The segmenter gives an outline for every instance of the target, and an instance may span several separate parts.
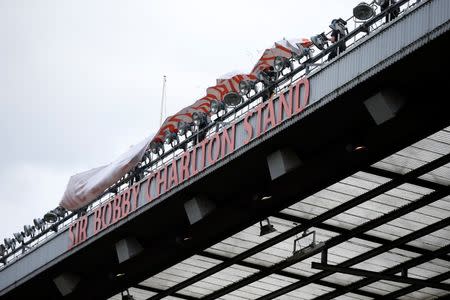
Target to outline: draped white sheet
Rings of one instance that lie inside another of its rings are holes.
[[[89,204],[98,198],[106,189],[110,187],[126,174],[128,172],[135,168],[137,164],[141,161],[148,146],[154,135],[151,135],[132,147],[120,156],[114,161],[109,164],[82,172],[74,175],[70,178],[60,204],[63,207],[68,210],[73,211],[83,207]]]

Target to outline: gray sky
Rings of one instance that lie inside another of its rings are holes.
[[[71,175],[110,162],[132,145],[158,129],[163,74],[167,76],[167,113],[172,114],[203,96],[207,87],[214,85],[216,77],[234,70],[250,71],[264,49],[283,38],[309,37],[328,29],[331,18],[351,16],[352,8],[361,0],[355,0],[213,1],[179,0],[175,1],[95,0],[0,0],[0,219],[0,242],[48,211],[57,206]]]

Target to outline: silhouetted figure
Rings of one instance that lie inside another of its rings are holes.
[[[400,12],[400,8],[398,7],[392,11],[388,14],[385,16],[386,23],[394,19],[398,16]],[[382,13],[387,10],[390,6],[396,3],[396,0],[385,0],[380,4],[381,12]]]
[[[344,20],[340,18],[341,19],[333,19],[329,27],[332,29],[331,36],[329,39],[333,45],[336,43],[348,34],[348,30],[346,26],[347,24]],[[334,58],[339,54],[345,51],[346,50],[346,46],[345,42],[342,42],[337,48],[331,51],[328,57],[328,61],[332,60]]]

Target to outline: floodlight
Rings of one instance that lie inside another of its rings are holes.
[[[34,225],[36,229],[41,230],[43,230],[45,225],[45,223],[42,219],[38,218],[37,218],[33,220]]]
[[[30,237],[28,236],[34,237],[35,232],[36,230],[35,226],[27,225],[24,226],[24,231],[23,231],[25,235],[25,236]]]
[[[67,210],[62,207],[59,206],[54,209],[48,212],[44,215],[43,220],[48,223],[54,223],[58,221],[58,219],[63,218],[65,215],[67,211]]]
[[[172,144],[175,140],[178,144],[179,141],[178,136],[176,133],[169,131],[168,130],[165,134],[165,136],[164,140],[166,144],[168,144],[172,145]]]
[[[353,10],[353,15],[356,19],[364,21],[368,20],[374,16],[375,16],[376,13],[373,7],[370,5],[364,2],[360,2]]]
[[[122,298],[122,300],[134,300],[135,298],[129,293],[128,288],[127,290],[122,292],[121,294]],[[125,293],[126,291],[126,295]]]
[[[4,240],[4,244],[6,249],[10,249],[15,250],[16,242],[16,240],[14,239],[9,238],[5,238]]]
[[[241,95],[244,96],[244,95],[248,96],[248,95],[253,89],[257,94],[257,86],[256,86],[254,81],[247,80],[243,80],[239,82],[239,90]]]
[[[65,214],[66,216],[67,211],[66,209],[60,206],[59,206],[57,207],[53,210],[53,211],[59,219],[60,218],[64,218]]]
[[[337,19],[333,19],[330,25],[329,26],[332,30],[336,30],[340,32],[343,36],[344,35],[347,33],[347,27],[346,29],[347,22],[341,18]]]
[[[207,124],[207,117],[205,113],[201,112],[194,112],[192,116],[194,124],[194,125],[198,126],[202,126],[206,124]]]
[[[243,100],[242,96],[235,92],[230,92],[224,96],[223,102],[228,106],[236,106],[240,104]]]
[[[328,39],[323,31],[322,33],[312,37],[311,38],[312,43],[320,50],[324,50],[326,45],[327,47],[328,45]]]
[[[43,220],[47,223],[53,223],[57,222],[58,218],[58,216],[54,210],[52,210],[48,212],[43,216]]]
[[[150,144],[150,151],[154,154],[160,155],[164,154],[164,147],[162,143],[163,142],[157,141],[152,141]]]
[[[210,111],[212,114],[216,114],[218,115],[220,111],[226,111],[226,107],[224,102],[215,100],[212,100],[211,102]]]
[[[177,127],[179,136],[180,135],[186,135],[187,133],[188,132],[192,130],[192,125],[189,123],[183,121],[179,121],[181,122],[178,122],[178,126]]]
[[[259,82],[263,82],[266,85],[270,85],[271,81],[271,78],[263,71],[262,71],[257,74],[257,78]]]
[[[274,67],[275,71],[280,72],[282,72],[285,68],[289,67],[293,72],[293,66],[291,62],[290,62],[288,58],[280,56],[276,56],[274,60]]]
[[[14,233],[13,235],[15,239],[18,243],[23,243],[24,241],[24,237],[25,237],[23,232],[17,232],[19,233]]]
[[[273,232],[276,232],[276,230],[272,224],[270,224],[270,222],[268,218],[267,217],[266,222],[268,224],[263,225],[261,220],[260,223],[260,236],[263,236],[269,234]]]
[[[303,255],[313,250],[316,245],[319,245],[316,241],[316,233],[315,231],[307,232],[309,231],[304,231],[300,237],[296,237],[296,238],[293,243],[293,256],[299,255]]]
[[[304,57],[308,58],[307,59],[311,58],[311,55],[314,51],[315,50],[307,47],[302,46],[302,45],[298,43],[296,44],[300,51],[299,52],[299,53],[294,52],[293,55],[294,59],[295,59],[300,63],[301,63],[300,60]]]

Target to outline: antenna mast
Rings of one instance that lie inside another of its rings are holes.
[[[165,112],[165,107],[166,89],[166,83],[167,79],[165,74],[163,77],[163,82],[162,95],[161,99],[160,116],[160,120],[159,124],[161,125],[163,121],[163,116]]]

